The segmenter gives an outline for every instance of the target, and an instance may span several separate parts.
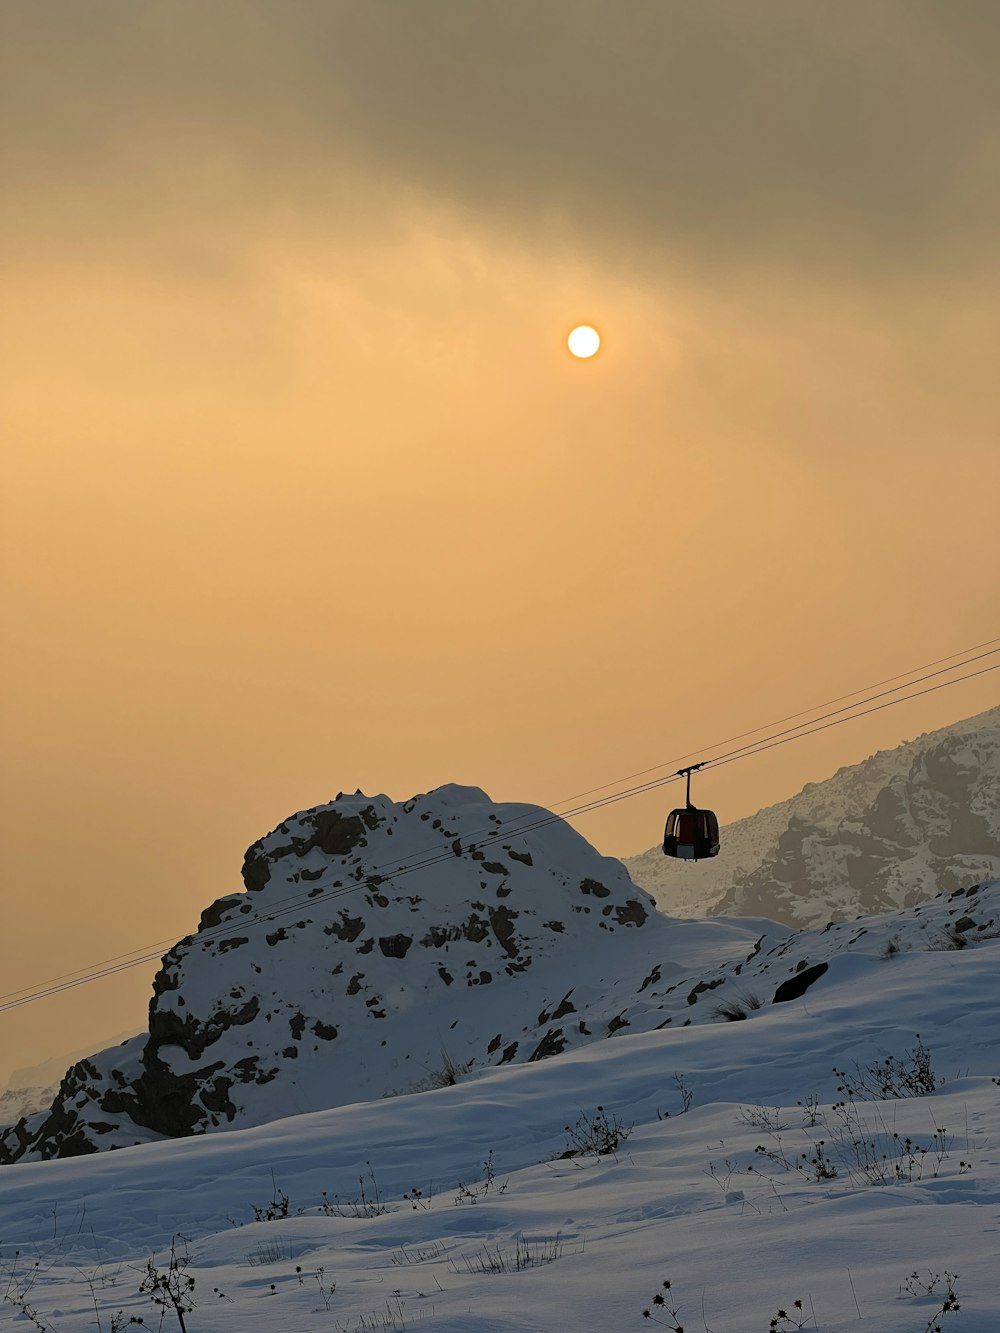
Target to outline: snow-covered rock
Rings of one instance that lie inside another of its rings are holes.
[[[720,857],[695,864],[673,861],[657,847],[624,861],[634,881],[654,897],[662,911],[681,916],[737,915],[766,917],[794,926],[819,925],[909,905],[1000,875],[1000,711],[998,707],[842,769],[827,781],[806,786],[797,796],[723,828]]]
[[[148,1032],[71,1067],[50,1110],[21,1121],[0,1140],[0,1153],[10,1158],[67,1155],[232,1125],[247,1126],[280,1116],[439,1085],[470,1067],[536,1060],[616,1030],[636,966],[631,937],[670,931],[618,862],[601,856],[567,824],[535,806],[495,805],[478,789],[447,786],[402,804],[358,793],[295,815],[247,850],[243,871],[246,892],[224,896],[204,911],[198,931],[169,950],[154,981]]]

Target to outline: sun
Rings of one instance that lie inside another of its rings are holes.
[[[586,359],[594,356],[600,348],[601,342],[600,336],[595,328],[587,325],[581,325],[573,329],[568,337],[568,346],[571,353],[577,358]]]

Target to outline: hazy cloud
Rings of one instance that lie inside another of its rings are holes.
[[[284,0],[61,3],[7,8],[6,120],[13,139],[6,174],[15,187],[14,220],[49,202],[47,226],[107,227],[112,204],[121,229],[285,217],[339,228],[364,225],[416,191],[527,238],[572,240],[609,258],[732,268],[748,263],[913,270],[975,268],[994,261],[1000,161],[1000,11],[993,4],[858,0],[833,6],[788,0],[613,3],[609,0],[538,0],[331,3]]]

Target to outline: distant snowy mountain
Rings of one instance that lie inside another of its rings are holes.
[[[7,1078],[6,1085],[0,1093],[0,1127],[11,1125],[19,1119],[49,1106],[57,1094],[60,1081],[68,1066],[90,1052],[91,1046],[53,1057],[39,1065],[15,1070]],[[108,1046],[128,1039],[133,1033],[122,1033],[116,1036],[107,1038],[103,1045]]]
[[[0,1094],[0,1133],[3,1127],[9,1126],[24,1118],[49,1106],[57,1095],[61,1075],[57,1075],[55,1079],[16,1088],[5,1088]]]
[[[623,861],[635,883],[652,895],[663,912],[686,917],[725,915],[766,917],[793,926],[818,925],[922,902],[939,893],[1000,876],[1000,711],[998,707],[842,769],[827,781],[806,786],[797,796],[723,828],[720,857],[696,864],[673,861],[657,847]]]

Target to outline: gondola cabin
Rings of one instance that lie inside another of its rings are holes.
[[[678,859],[697,860],[717,856],[720,850],[720,838],[718,821],[714,811],[696,808],[690,801],[690,774],[701,765],[695,765],[679,771],[679,775],[687,775],[687,803],[685,807],[672,810],[667,818],[664,831],[663,848],[664,854]]]
[[[671,811],[665,824],[663,847],[664,853],[679,859],[697,860],[715,856],[720,852],[719,828],[716,815],[712,811],[699,809],[692,806]]]

